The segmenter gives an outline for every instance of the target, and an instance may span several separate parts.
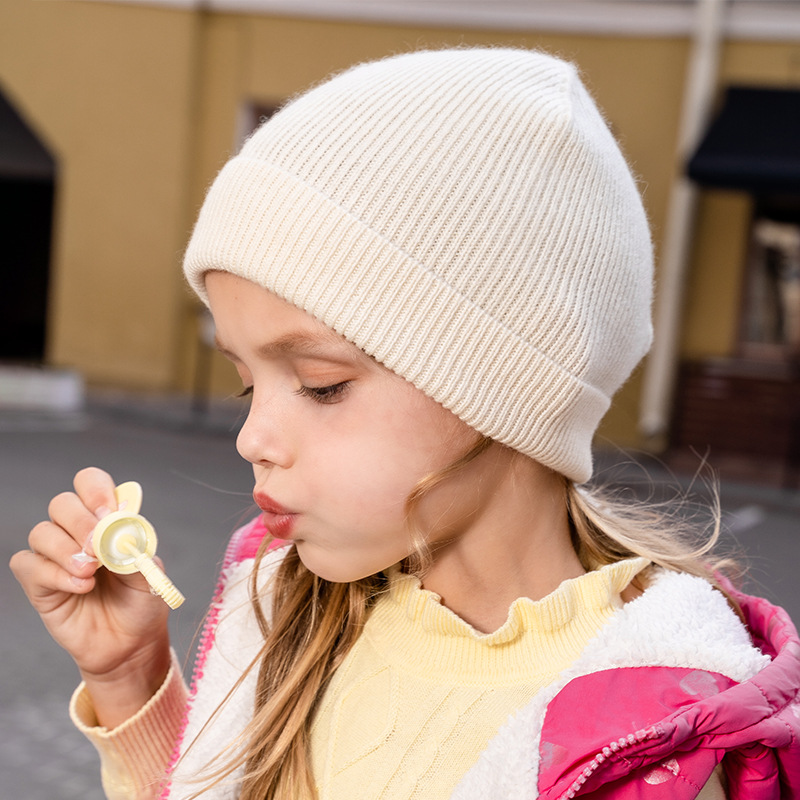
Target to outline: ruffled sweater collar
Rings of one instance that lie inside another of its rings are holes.
[[[452,672],[454,680],[486,679],[487,673],[503,676],[504,681],[529,680],[532,668],[548,673],[562,668],[578,655],[587,642],[622,605],[621,594],[635,576],[650,563],[645,558],[632,558],[603,567],[562,583],[554,592],[537,601],[522,597],[512,603],[505,623],[497,630],[489,634],[478,631],[441,603],[440,595],[422,588],[419,578],[401,572],[398,568],[390,569],[388,591],[378,600],[364,632],[387,659],[413,669]]]

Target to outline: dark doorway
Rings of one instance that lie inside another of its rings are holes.
[[[0,273],[3,277],[0,292],[0,360],[19,362],[43,362],[45,354],[48,296],[56,165],[50,152],[0,89]]]
[[[681,365],[671,437],[672,465],[697,464],[697,454],[707,454],[723,478],[780,483],[787,487],[800,486],[800,90],[768,87],[729,87],[722,106],[688,165],[688,175],[703,187],[748,192],[753,213],[746,263],[730,265],[732,273],[743,271],[738,334],[730,356],[687,362]]]

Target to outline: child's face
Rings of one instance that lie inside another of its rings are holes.
[[[246,388],[252,388],[251,408],[237,443],[240,454],[254,465],[256,502],[264,509],[264,521],[276,536],[293,540],[306,567],[330,581],[352,581],[389,567],[413,551],[405,516],[405,501],[421,479],[455,461],[476,442],[478,435],[458,418],[309,315],[253,283],[226,273],[209,273],[206,282],[221,351],[234,363]],[[476,518],[494,484],[492,460],[481,457],[424,497],[416,516],[432,543],[461,537]]]

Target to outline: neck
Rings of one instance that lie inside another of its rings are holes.
[[[498,459],[497,480],[486,504],[465,530],[435,548],[433,562],[423,577],[423,587],[442,596],[442,603],[479,631],[489,633],[501,627],[507,618],[509,607],[519,596],[539,600],[552,592],[565,580],[577,577],[585,572],[572,546],[563,478],[537,463],[507,448],[498,447],[492,456],[490,450],[484,455]]]

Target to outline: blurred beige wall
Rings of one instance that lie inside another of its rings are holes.
[[[176,311],[184,302],[176,264],[186,237],[191,212],[188,182],[192,166],[194,75],[194,51],[198,20],[190,14],[111,4],[45,1],[17,2],[3,8],[0,29],[0,81],[11,100],[53,150],[59,166],[47,353],[51,362],[76,367],[94,382],[163,388],[173,385],[179,349]]]
[[[663,232],[689,41],[684,38],[503,33],[319,21],[106,3],[38,0],[3,9],[0,30],[0,83],[54,150],[60,165],[49,339],[49,361],[80,369],[91,383],[158,390],[185,390],[191,387],[197,354],[195,313],[198,306],[181,284],[180,257],[207,185],[236,146],[248,104],[276,105],[329,73],[359,61],[421,47],[462,44],[505,44],[546,49],[578,63],[641,182],[657,248]],[[700,205],[682,339],[683,353],[690,356],[723,355],[732,352],[750,211],[748,199],[737,193],[703,192]],[[800,84],[800,43],[734,41],[724,45],[720,83]],[[640,445],[636,427],[640,390],[638,373],[619,395],[601,431],[620,445]],[[232,371],[215,356],[211,382],[216,393],[228,393],[237,386]]]

